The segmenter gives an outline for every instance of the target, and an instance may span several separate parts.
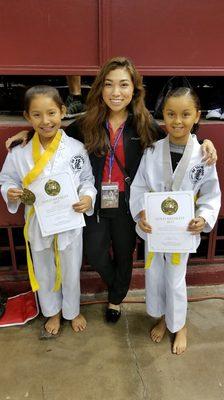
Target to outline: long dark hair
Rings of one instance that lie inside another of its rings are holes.
[[[108,151],[108,147],[106,137],[105,123],[109,113],[109,109],[102,98],[102,92],[106,77],[110,71],[120,68],[126,69],[130,75],[134,88],[133,98],[127,108],[132,115],[133,123],[140,138],[142,147],[143,149],[152,145],[153,141],[157,138],[156,132],[152,125],[153,118],[145,106],[144,100],[145,94],[144,88],[142,82],[142,78],[131,61],[124,57],[117,57],[109,60],[105,63],[99,72],[92,86],[87,98],[87,111],[82,120],[82,128],[86,148],[89,153],[94,153],[98,155],[103,155]]]

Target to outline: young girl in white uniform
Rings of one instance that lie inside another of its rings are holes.
[[[154,228],[150,226],[150,222],[145,219],[144,192],[160,192],[173,190],[192,190],[197,198],[195,206],[195,218],[189,222],[188,230],[197,237],[197,246],[200,241],[200,232],[207,232],[211,231],[216,221],[220,207],[220,189],[215,165],[208,166],[202,159],[199,142],[193,133],[197,127],[200,116],[200,102],[191,88],[176,88],[166,95],[163,105],[163,115],[168,134],[166,138],[157,142],[150,148],[145,151],[135,178],[131,186],[130,206],[132,215],[137,224],[137,231],[142,238],[146,240],[146,234],[150,234]],[[174,265],[174,259],[170,253],[151,253],[145,242],[146,266],[145,274],[146,284],[146,301],[147,311],[151,316],[161,318],[150,333],[151,339],[157,343],[161,341],[167,329],[175,335],[172,352],[179,355],[185,351],[187,342],[186,320],[187,306],[187,296],[185,279],[187,262],[189,253],[180,253],[179,265]],[[181,174],[182,178],[177,189],[177,182]]]
[[[82,143],[66,135],[64,131],[60,129],[62,118],[66,111],[59,94],[55,88],[41,85],[29,89],[25,96],[25,107],[24,116],[32,125],[35,131],[33,139],[23,148],[19,146],[13,149],[7,156],[0,175],[1,192],[10,212],[16,213],[25,193],[22,188],[33,174],[31,181],[51,176],[58,173],[67,172],[71,175],[77,189],[80,201],[72,206],[75,212],[92,215],[94,206],[96,191],[91,167],[87,153]],[[70,320],[74,331],[83,331],[86,326],[86,320],[80,313],[80,271],[82,259],[82,227],[54,235],[43,237],[40,228],[35,212],[31,212],[31,206],[26,205],[25,210],[27,237],[31,248],[33,264],[28,261],[30,279],[33,290],[37,290],[42,313],[48,319],[44,327],[43,337],[53,337],[59,333],[61,315],[66,319]],[[35,160],[34,152],[38,150],[40,160]],[[37,170],[37,161],[41,167]],[[43,158],[47,157],[45,164]]]

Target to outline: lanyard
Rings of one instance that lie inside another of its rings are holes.
[[[123,133],[125,123],[123,123],[118,130],[118,134],[117,134],[114,142],[114,146],[110,145],[111,149],[110,148],[109,163],[109,182],[111,182],[112,172],[112,170],[114,162],[116,149],[119,141]],[[108,122],[106,123],[107,129],[109,128],[109,124]]]

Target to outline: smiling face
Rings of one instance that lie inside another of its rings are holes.
[[[192,128],[194,124],[198,123],[200,116],[201,112],[197,110],[194,100],[190,94],[186,94],[181,96],[172,96],[168,98],[165,104],[163,111],[163,116],[167,131],[169,134],[170,141],[175,144],[185,145],[187,142]]]
[[[106,75],[104,85],[102,92],[102,96],[105,103],[108,107],[113,113],[122,113],[126,112],[127,107],[130,103],[132,99],[134,90],[134,86],[130,75],[128,71],[124,68],[118,68],[111,71]]]
[[[38,132],[40,140],[42,144],[46,144],[52,141],[57,132],[61,125],[61,120],[65,113],[65,108],[64,106],[60,109],[53,99],[47,95],[43,94],[38,94],[33,97],[30,103],[29,108],[29,112],[23,114],[26,118],[33,126],[34,130]]]

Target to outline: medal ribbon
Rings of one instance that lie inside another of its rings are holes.
[[[114,146],[110,145],[111,147],[109,159],[109,183],[111,182],[112,172],[112,170],[114,162],[116,149],[119,141],[123,133],[124,128],[125,124],[126,123],[123,123],[118,130],[118,134],[117,134],[114,142]],[[109,124],[107,121],[106,125],[108,130],[109,130]]]
[[[44,152],[45,153],[41,154],[40,149],[40,143],[38,135],[36,131],[32,140],[32,153],[34,164],[34,166],[23,179],[23,187],[26,187],[32,183],[42,172],[49,161],[58,149],[62,135],[60,131],[58,131],[53,140]],[[27,216],[24,228],[24,235],[26,247],[26,251],[28,271],[31,287],[34,292],[39,289],[39,284],[35,276],[33,264],[29,246],[28,230],[31,217],[36,213],[33,205],[29,210]],[[60,258],[58,248],[58,235],[54,235],[54,248],[56,271],[56,277],[55,284],[53,290],[56,291],[60,289],[62,279],[61,270]]]
[[[34,166],[23,179],[23,186],[26,187],[32,183],[42,172],[49,161],[57,150],[60,143],[61,137],[61,133],[59,130],[53,140],[41,156],[40,147],[39,137],[36,131],[35,133],[32,140],[32,153],[34,164]]]
[[[163,176],[165,184],[165,191],[179,191],[184,177],[185,173],[190,161],[193,148],[193,139],[191,134],[190,134],[182,157],[176,169],[173,178],[173,173],[170,153],[169,140],[169,136],[166,137],[163,144]],[[181,253],[172,253],[171,259],[172,265],[179,265],[181,260]],[[146,269],[150,268],[153,256],[153,252],[149,252],[147,258],[145,267]]]

